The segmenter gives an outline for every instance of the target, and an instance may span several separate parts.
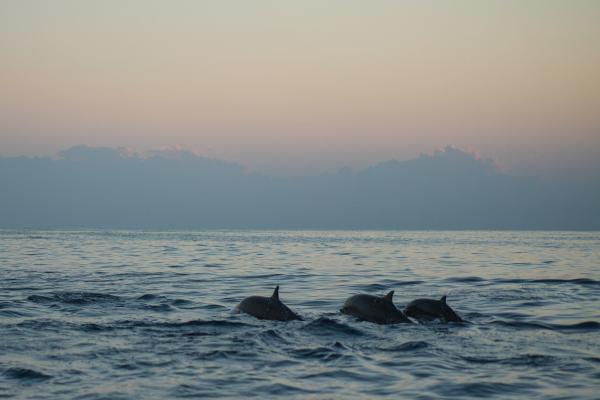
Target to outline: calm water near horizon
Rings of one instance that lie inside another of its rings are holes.
[[[0,231],[0,397],[31,399],[150,399],[206,397],[307,398],[399,398],[432,399],[457,398],[596,399],[600,397],[600,232],[422,231],[216,231],[176,232],[104,231]],[[395,289],[394,303],[400,308],[414,298],[448,296],[448,302],[469,324],[437,323],[381,326],[359,321],[337,311],[348,296],[358,293],[382,294]],[[246,295],[268,295],[280,284],[280,299],[306,319],[292,322],[262,321],[231,311]]]

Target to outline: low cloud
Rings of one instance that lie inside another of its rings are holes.
[[[56,158],[36,158],[22,157],[0,158],[0,183],[3,194],[0,198],[0,228],[109,228],[184,229],[219,228],[391,229],[600,229],[600,186],[597,181],[582,185],[549,184],[533,177],[513,176],[502,172],[495,161],[451,146],[407,161],[389,160],[359,171],[343,169],[336,173],[290,178],[273,177],[247,173],[241,165],[207,158],[195,152],[177,147],[140,153],[123,148],[76,146],[58,153]]]

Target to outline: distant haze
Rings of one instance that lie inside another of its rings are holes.
[[[452,147],[404,161],[390,160],[360,170],[342,169],[334,173],[293,177],[276,177],[248,172],[240,165],[202,157],[190,151],[173,149],[140,153],[105,147],[76,146],[61,152],[55,158],[0,157],[0,228],[106,228],[139,229],[268,228],[289,229],[600,229],[600,180],[564,182],[549,181],[529,176],[517,176],[505,172],[492,160]]]
[[[69,0],[3,0],[0,4],[0,155],[51,155],[78,142],[92,146],[127,147],[145,150],[178,144],[211,158],[239,163],[254,171],[281,176],[314,174],[347,166],[361,169],[385,159],[409,159],[449,143],[463,149],[472,148],[501,161],[506,172],[567,180],[598,176],[600,164],[600,2],[591,0],[520,0],[402,1],[308,0],[289,2],[278,0],[201,1],[115,0],[91,1]]]

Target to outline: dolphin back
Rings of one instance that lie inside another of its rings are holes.
[[[437,319],[441,319],[446,322],[464,322],[458,315],[446,302],[446,296],[443,296],[440,300],[430,299],[417,299],[412,301],[405,307],[404,311],[406,315],[419,320],[431,321]]]
[[[285,321],[298,320],[302,320],[302,318],[285,305],[279,298],[278,285],[274,291],[271,297],[253,296],[247,297],[238,304],[237,308],[238,310],[253,316],[259,319],[268,320]]]
[[[351,315],[363,320],[380,324],[390,324],[406,322],[411,322],[402,312],[395,307],[392,300],[393,291],[382,297],[365,294],[360,294],[349,297],[345,302],[340,311],[345,314]]]

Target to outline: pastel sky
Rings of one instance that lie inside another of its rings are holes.
[[[197,150],[211,157],[235,161],[257,170],[278,173],[310,173],[346,166],[359,167],[386,159],[405,159],[448,145],[477,150],[513,170],[552,174],[567,170],[600,173],[600,83],[600,1],[589,0],[460,0],[444,1],[264,0],[166,1],[140,0],[66,1],[1,0],[0,5],[0,155],[51,154],[76,144],[130,147],[141,150],[177,145]]]

